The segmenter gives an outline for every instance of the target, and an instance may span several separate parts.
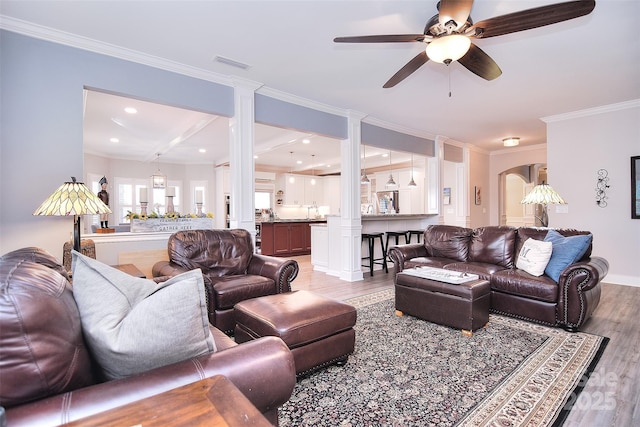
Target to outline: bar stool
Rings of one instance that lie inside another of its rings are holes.
[[[417,237],[417,242],[420,243],[421,241],[422,236],[424,232],[424,230],[409,230],[407,233],[407,243],[411,243],[412,237],[414,235],[418,236]]]
[[[395,237],[395,246],[399,245],[399,240],[400,236],[404,237],[404,243],[408,243],[407,240],[407,231],[387,231],[386,244],[387,253],[388,253],[389,245],[389,241],[390,237]],[[389,257],[389,261],[393,261],[390,259]]]
[[[382,265],[386,273],[388,273],[387,260],[387,254],[383,239],[384,232],[376,232],[372,233],[362,233],[362,243],[366,238],[368,245],[368,257],[362,257],[362,260],[368,260],[368,264],[362,264],[362,266],[368,266],[370,271],[371,276],[373,276],[373,270],[374,264],[378,264]],[[382,251],[382,258],[375,258],[375,243],[376,239],[379,239]]]

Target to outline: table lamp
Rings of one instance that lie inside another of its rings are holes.
[[[74,250],[80,252],[81,248],[80,243],[80,216],[88,214],[107,214],[112,212],[109,207],[102,202],[83,182],[77,182],[75,177],[71,177],[72,182],[66,182],[62,185],[52,194],[34,211],[33,215],[60,216],[74,215],[74,225],[73,246]]]
[[[544,180],[543,183],[535,186],[530,193],[525,196],[521,202],[521,204],[538,204],[542,205],[542,212],[540,217],[537,217],[540,221],[543,227],[548,227],[548,221],[547,204],[568,204],[550,185],[544,183]]]

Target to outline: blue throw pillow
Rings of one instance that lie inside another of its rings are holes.
[[[545,274],[557,282],[562,271],[568,266],[580,260],[587,250],[592,241],[592,234],[565,237],[555,230],[549,230],[544,240],[552,243],[552,255],[545,269]]]

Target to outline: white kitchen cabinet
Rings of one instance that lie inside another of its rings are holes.
[[[323,177],[305,176],[304,179],[304,205],[309,206],[319,206],[324,205],[324,186]]]
[[[295,206],[299,206],[304,204],[304,189],[305,191],[304,179],[305,177],[301,175],[289,174],[284,174],[284,205]]]

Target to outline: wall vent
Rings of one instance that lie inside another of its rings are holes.
[[[250,66],[250,65],[240,62],[226,57],[216,55],[215,57],[214,55],[213,61],[221,63],[228,65],[245,70],[251,67]]]

